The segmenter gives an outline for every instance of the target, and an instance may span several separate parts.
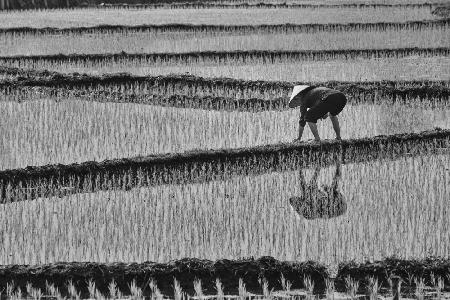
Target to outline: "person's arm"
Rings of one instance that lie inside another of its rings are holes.
[[[336,138],[337,140],[341,140],[340,129],[339,121],[337,116],[334,116],[330,115],[330,119],[332,123],[334,130],[336,134]]]
[[[304,130],[304,128],[306,124],[305,117],[307,110],[306,106],[302,105],[300,107],[300,112],[299,127],[298,136],[298,140],[301,140]]]

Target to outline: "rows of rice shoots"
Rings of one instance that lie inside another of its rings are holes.
[[[315,170],[299,170],[269,173],[256,176],[235,177],[226,181],[215,181],[195,184],[169,185],[92,193],[0,205],[0,235],[3,241],[0,262],[4,264],[39,264],[60,261],[156,261],[160,262],[185,257],[198,257],[213,259],[271,255],[278,259],[303,261],[312,260],[334,265],[347,260],[379,259],[390,253],[396,253],[400,257],[444,256],[449,252],[450,241],[445,234],[449,229],[447,200],[450,195],[446,184],[450,175],[446,167],[450,162],[447,153],[414,157],[404,157],[394,161],[375,160],[370,163],[342,165],[339,190],[344,197],[345,210],[339,215],[328,218],[307,219],[306,211],[293,209],[289,199],[301,195],[301,173],[309,181]],[[336,166],[319,171],[317,185],[330,185]],[[309,210],[321,209],[312,205]],[[50,240],[53,247],[47,247]]]
[[[154,106],[144,106],[131,103],[104,103],[80,101],[72,98],[68,99],[28,101],[22,103],[1,101],[0,106],[3,112],[0,125],[4,129],[0,133],[2,159],[0,165],[0,169],[18,168],[30,165],[43,165],[51,163],[68,163],[152,154],[181,152],[194,149],[212,149],[245,147],[283,142],[290,142],[296,138],[298,130],[299,110],[250,112],[230,112]],[[341,114],[343,138],[367,137],[377,135],[425,131],[436,127],[450,128],[449,119],[450,109],[446,107],[435,108],[422,106],[418,107],[387,103],[383,104],[349,105]],[[334,139],[334,133],[329,121],[317,122],[323,139]],[[312,135],[309,131],[305,133],[304,139],[312,139]]]
[[[190,9],[162,9],[128,10],[117,11],[106,9],[73,9],[67,10],[61,9],[48,11],[32,10],[3,12],[0,24],[0,28],[21,27],[79,27],[105,24],[114,25],[132,25],[151,24],[169,24],[173,23],[182,24],[230,24],[235,25],[246,24],[281,24],[285,23],[300,24],[322,23],[317,21],[333,19],[336,23],[387,22],[404,22],[418,20],[436,19],[436,16],[432,15],[430,7],[365,7],[363,8],[308,8],[297,10],[279,8],[273,9]]]
[[[423,48],[436,47],[450,47],[450,43],[448,39],[449,23],[444,25],[420,24],[403,28],[401,26],[385,28],[381,26],[372,29],[358,28],[337,29],[332,27],[325,27],[319,31],[315,29],[308,32],[296,32],[295,27],[278,26],[255,28],[215,28],[205,29],[192,27],[168,29],[160,28],[126,28],[122,29],[100,28],[88,30],[84,33],[70,31],[58,32],[27,32],[27,30],[17,30],[17,32],[0,32],[0,56],[27,55],[46,55],[67,54],[118,53],[122,51],[129,53],[152,53],[218,51],[280,50],[310,50],[349,49],[349,45],[354,49],[374,49],[419,47]]]

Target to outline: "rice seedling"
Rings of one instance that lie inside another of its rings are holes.
[[[289,292],[291,289],[292,283],[288,280],[286,280],[283,274],[284,273],[281,273],[281,277],[280,281],[283,291],[285,291]]]
[[[24,299],[23,294],[21,288],[18,287],[13,294],[11,298],[13,300],[19,300]]]
[[[416,296],[418,300],[423,300],[425,296],[424,290],[425,288],[425,283],[423,278],[415,278],[414,282],[415,282],[416,287],[415,292],[415,296]]]
[[[69,295],[72,299],[76,299],[77,300],[81,299],[80,293],[78,292],[73,283],[72,280],[69,280],[66,287]]]
[[[58,299],[62,299],[62,296],[59,288],[54,286],[54,284],[46,281],[45,286],[47,295],[49,295]]]
[[[241,277],[240,279],[239,277],[239,284],[238,288],[239,298],[241,300],[245,300],[249,296],[247,291],[246,289],[246,285]]]
[[[164,297],[157,285],[156,281],[152,279],[151,281],[150,279],[149,286],[150,287],[152,294],[151,299],[162,300]]]
[[[325,280],[326,289],[325,293],[326,295],[326,299],[329,300],[334,300],[335,298],[334,294],[335,292],[335,286],[334,279],[329,278]]]
[[[370,300],[377,300],[380,287],[378,284],[378,279],[372,276],[368,278],[368,288]]]
[[[151,20],[151,24],[230,24],[234,25],[245,24],[277,24],[284,23],[299,24],[317,23],[317,20],[328,20],[332,18],[335,22],[344,23],[371,22],[402,22],[416,20],[434,19],[428,8],[408,7],[377,7],[369,8],[330,8],[294,10],[281,8],[277,9],[258,9],[254,10],[242,9],[163,9],[141,10],[126,10],[118,17],[117,13],[112,10],[104,9],[56,10],[43,12],[38,10],[20,11],[13,11],[2,14],[0,28],[17,27],[65,27],[69,26],[74,27],[90,26],[103,24],[116,25],[139,25],[147,23]],[[69,22],[60,22],[63,20],[72,20]]]
[[[117,285],[114,279],[110,282],[110,283],[108,287],[109,291],[109,297],[112,299],[117,299],[118,297],[118,290]]]
[[[218,278],[217,277],[215,282],[216,294],[216,298],[217,300],[221,300],[225,299],[225,295],[223,291],[223,286],[222,281]]]
[[[305,276],[303,279],[303,283],[305,288],[307,292],[307,299],[313,299],[314,297],[313,293],[314,289],[314,285],[315,285],[314,281],[312,280],[310,276]]]
[[[173,281],[174,291],[174,299],[177,300],[181,300],[185,299],[185,293],[183,291],[179,281],[175,280],[177,279],[175,277]]]
[[[355,299],[356,297],[357,291],[358,293],[359,284],[358,280],[353,278],[349,276],[348,275],[345,279],[346,293],[352,298],[350,299]]]
[[[195,279],[193,285],[194,285],[195,297],[198,299],[203,299],[205,296],[203,292],[202,283],[200,279]]]
[[[266,278],[259,278],[259,283],[262,288],[264,300],[265,299],[271,300],[274,299],[273,292],[274,288],[273,287],[270,291],[269,288],[269,284]]]
[[[15,285],[14,281],[10,281],[12,282],[8,282],[6,286],[6,296],[10,298],[14,296],[13,295],[15,291],[16,288]]]
[[[435,276],[434,272],[431,272],[430,275],[430,279],[431,283],[435,290],[437,297],[437,299],[441,299],[442,297],[442,292],[444,288],[444,281],[442,277],[440,276]]]
[[[91,277],[87,282],[87,286],[89,294],[89,298],[92,299],[98,299],[98,290],[96,289],[96,285],[94,280]]]

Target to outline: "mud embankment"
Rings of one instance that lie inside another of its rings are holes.
[[[419,30],[429,28],[447,27],[450,23],[450,19],[446,19],[399,22],[354,23],[336,23],[314,24],[293,24],[289,23],[283,24],[238,25],[177,24],[149,25],[102,25],[87,27],[71,27],[67,28],[47,27],[41,28],[27,27],[5,28],[0,29],[0,34],[78,34],[109,33],[154,32],[159,33],[184,31],[182,32],[241,34],[257,33],[261,34],[272,33],[306,33],[325,32],[366,31],[404,30],[411,29]]]
[[[189,75],[145,76],[137,76],[121,73],[100,76],[74,73],[69,74],[47,71],[30,71],[9,67],[0,67],[0,73],[11,75],[14,79],[0,81],[0,91],[4,96],[4,100],[21,102],[43,98],[51,98],[57,100],[73,97],[84,99],[89,101],[110,102],[126,102],[191,108],[253,111],[286,109],[288,98],[293,86],[297,84],[319,85],[337,89],[345,93],[351,104],[366,103],[400,103],[408,105],[416,105],[424,102],[428,107],[447,105],[450,95],[450,81],[443,80],[439,81],[420,80],[406,81],[383,81],[349,82],[330,81],[324,82],[308,82],[258,81],[243,80],[228,78],[206,78]]]
[[[0,56],[0,65],[32,65],[38,63],[67,63],[76,64],[80,63],[87,64],[94,64],[99,63],[103,64],[108,62],[113,63],[137,60],[155,64],[171,64],[209,62],[217,62],[217,64],[235,63],[252,63],[256,60],[268,63],[283,61],[315,61],[335,59],[354,59],[361,58],[365,59],[394,58],[402,58],[412,56],[430,57],[450,55],[450,47],[423,48],[411,47],[413,48],[361,49],[323,50],[289,51],[283,50],[211,51],[168,53],[129,53],[123,52],[119,53],[93,54],[69,54],[43,55],[29,56],[25,55],[11,56]]]
[[[282,290],[281,275],[292,284],[291,289],[305,289],[304,279],[309,276],[314,283],[314,294],[325,293],[325,280],[331,278],[326,266],[311,261],[299,263],[295,262],[279,261],[271,257],[262,257],[258,259],[222,260],[213,261],[187,258],[163,264],[150,262],[142,263],[111,263],[107,264],[90,262],[84,263],[59,263],[35,266],[21,265],[0,266],[0,290],[5,290],[8,283],[14,282],[16,287],[20,287],[25,294],[25,285],[29,283],[45,292],[47,282],[57,287],[62,295],[68,296],[67,282],[71,281],[82,298],[89,298],[88,281],[92,280],[95,284],[96,289],[104,295],[109,295],[109,285],[114,279],[121,294],[130,295],[130,285],[133,279],[146,297],[152,294],[149,284],[152,279],[164,295],[173,297],[174,293],[173,282],[177,280],[184,291],[191,295],[195,294],[193,283],[197,279],[201,280],[204,295],[217,295],[215,282],[217,278],[222,282],[224,294],[238,294],[239,281],[240,277],[245,284],[248,292],[262,294],[260,280],[267,280],[269,290]],[[335,281],[337,291],[343,292],[347,289],[343,284],[344,279],[348,276],[359,282],[358,293],[368,294],[367,287],[368,279],[371,275],[378,280],[380,287],[389,289],[388,279],[394,276],[400,276],[404,286],[414,287],[415,283],[410,281],[408,276],[415,276],[424,280],[425,284],[432,285],[431,274],[437,278],[444,279],[445,290],[449,288],[450,260],[446,259],[433,258],[421,260],[404,260],[393,258],[389,258],[385,260],[360,264],[352,263],[341,263]]]
[[[334,164],[338,160],[343,163],[361,162],[387,158],[393,158],[403,155],[419,155],[450,146],[450,130],[437,130],[428,132],[392,135],[340,141],[326,140],[318,144],[308,143],[296,143],[276,144],[247,148],[194,151],[181,153],[117,159],[100,162],[86,162],[78,164],[63,165],[59,164],[53,165],[29,167],[22,169],[0,171],[0,203],[34,199],[39,197],[62,196],[70,194],[115,189],[129,189],[140,186],[171,184],[181,184],[222,180],[236,176],[266,173],[279,170],[305,167],[313,164],[322,166]]]

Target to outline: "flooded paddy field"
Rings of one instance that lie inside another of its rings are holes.
[[[102,8],[0,11],[0,300],[19,299],[324,299],[450,299],[450,149],[449,19],[441,14],[445,9],[438,3],[372,0],[362,5],[360,0],[305,3],[261,3],[223,0],[195,7],[195,3],[174,3],[175,7],[113,6],[106,2]],[[288,100],[295,85],[318,85],[342,91],[349,100],[339,116],[342,140],[337,140],[329,120],[318,121],[321,143],[312,141],[313,136],[308,127],[299,143],[299,109],[289,109]],[[0,1],[1,10],[11,1]]]
[[[324,280],[330,276],[335,278],[336,291],[349,293],[346,276],[362,284],[359,293],[365,294],[370,285],[369,277],[378,278],[384,294],[390,294],[388,278],[373,267],[341,263],[351,261],[359,263],[381,260],[394,252],[397,259],[437,257],[445,256],[450,247],[448,208],[450,172],[449,149],[433,153],[341,165],[339,161],[329,167],[314,167],[255,175],[237,176],[225,181],[213,181],[196,184],[181,184],[136,188],[126,191],[117,190],[5,204],[0,207],[4,253],[0,258],[3,264],[24,264],[39,265],[60,261],[99,261],[96,270],[110,270],[107,277],[98,277],[90,264],[48,265],[47,269],[63,270],[66,278],[95,279],[98,289],[106,294],[108,281],[129,269],[128,281],[118,281],[119,290],[127,291],[126,283],[133,279],[142,280],[141,271],[159,279],[159,288],[167,295],[174,294],[172,288],[158,271],[167,268],[181,281],[185,291],[196,294],[194,278],[202,278],[205,293],[215,291],[215,276],[207,275],[214,261],[214,272],[226,272],[219,275],[228,293],[242,293],[242,289],[238,289],[238,277],[225,274],[234,268],[230,264],[235,257],[255,257],[272,256],[281,263],[266,258],[263,273],[259,262],[237,262],[236,268],[251,291],[262,294],[266,292],[249,270],[265,275],[272,286],[285,291],[278,295],[290,296],[285,287],[279,285],[281,273],[293,284],[292,296],[308,296],[307,276],[313,277],[316,287],[313,293],[329,293]],[[403,277],[405,283],[402,293],[415,293],[418,284],[407,283],[407,278],[422,268],[434,272],[437,278],[446,274],[446,262],[419,261],[422,265],[416,271],[413,266],[418,262],[396,262],[385,270]],[[118,261],[131,261],[139,263],[150,261],[161,262],[173,261],[185,257],[202,257],[210,261],[185,260],[153,268],[153,263],[140,265],[109,264]],[[312,261],[296,271],[288,271],[295,266],[290,263],[282,267],[283,261]],[[61,282],[53,281],[63,292],[67,287]],[[430,273],[420,275],[427,278],[427,284],[432,287]],[[86,293],[87,288],[78,281],[77,288]],[[311,190],[317,191],[313,199],[306,196]],[[41,286],[32,276],[28,278],[37,287]],[[47,277],[48,272],[43,269],[37,273]],[[336,194],[333,199],[318,195]],[[435,293],[437,288],[428,287],[431,293]],[[47,246],[48,239],[52,241],[52,247]],[[1,267],[0,274],[7,269]]]
[[[4,43],[0,44],[0,56],[25,55],[44,55],[71,54],[118,53],[122,51],[129,53],[162,53],[202,51],[269,50],[315,50],[338,49],[371,49],[421,47],[450,47],[447,35],[449,28],[449,24],[429,24],[425,23],[412,26],[394,26],[386,28],[382,26],[372,28],[365,30],[357,27],[348,29],[292,28],[284,25],[261,28],[217,28],[205,29],[193,27],[174,29],[145,28],[141,30],[133,28],[122,28],[115,30],[98,28],[84,32],[65,31],[52,33],[20,31],[16,32],[0,32],[0,36]]]
[[[181,152],[197,149],[214,149],[247,147],[284,142],[290,142],[295,139],[298,128],[299,111],[294,110],[253,112],[221,111],[177,108],[125,103],[100,103],[73,99],[39,100],[20,103],[16,102],[0,102],[3,113],[0,125],[4,130],[0,131],[1,151],[4,157],[0,162],[0,170],[59,163],[67,164],[77,162],[111,159],[144,155]],[[419,103],[415,106],[386,104],[349,105],[342,114],[342,124],[343,138],[358,138],[429,130],[450,127],[450,109],[446,107],[433,107]],[[329,120],[323,120],[317,123],[324,139],[333,139],[333,131]],[[310,132],[305,132],[305,140],[314,138]]]
[[[337,266],[339,262],[353,259],[361,262],[366,259],[377,260],[394,253],[400,257],[446,256],[450,246],[448,208],[450,171],[448,152],[412,157],[405,156],[394,160],[382,159],[370,162],[339,165],[326,168],[312,168],[250,176],[240,176],[227,180],[200,184],[170,185],[93,193],[1,205],[3,250],[0,259],[5,264],[36,264],[60,261],[156,261],[160,262],[187,257],[200,257],[214,260],[222,258],[272,256],[281,260],[307,261],[312,260]],[[317,193],[326,194],[332,186],[341,196],[335,210],[328,211],[321,206],[334,204],[305,199],[305,189],[316,188]],[[54,246],[45,246],[49,238]]]
[[[278,52],[261,55],[261,59],[246,58],[244,53],[240,58],[234,59],[235,53],[223,53],[223,58],[202,61],[202,53],[194,54],[192,58],[167,60],[163,57],[159,59],[153,59],[148,61],[144,58],[130,59],[101,58],[93,59],[86,58],[86,60],[69,57],[60,60],[56,58],[36,58],[34,62],[25,57],[9,62],[8,58],[3,59],[6,66],[13,67],[39,69],[68,73],[84,73],[93,75],[110,74],[124,72],[139,76],[153,76],[175,74],[189,74],[202,77],[224,77],[247,80],[252,80],[301,82],[312,81],[316,82],[325,81],[353,81],[406,80],[447,80],[450,76],[450,58],[446,55],[440,56],[422,57],[419,61],[416,55],[402,58],[346,59],[335,59],[331,56],[322,60],[304,61],[298,62],[298,58],[288,58],[289,54],[277,56]],[[429,50],[431,56],[434,49]]]
[[[3,15],[0,24],[0,28],[23,27],[77,27],[101,25],[107,24],[113,25],[168,24],[172,23],[183,24],[216,24],[245,25],[295,23],[300,24],[323,23],[317,20],[325,20],[331,17],[337,22],[343,23],[374,22],[402,22],[416,20],[437,19],[431,12],[429,7],[378,7],[376,8],[328,8],[317,9],[313,8],[300,10],[284,9],[182,9],[159,9],[118,11],[109,9],[65,10],[14,12]]]

